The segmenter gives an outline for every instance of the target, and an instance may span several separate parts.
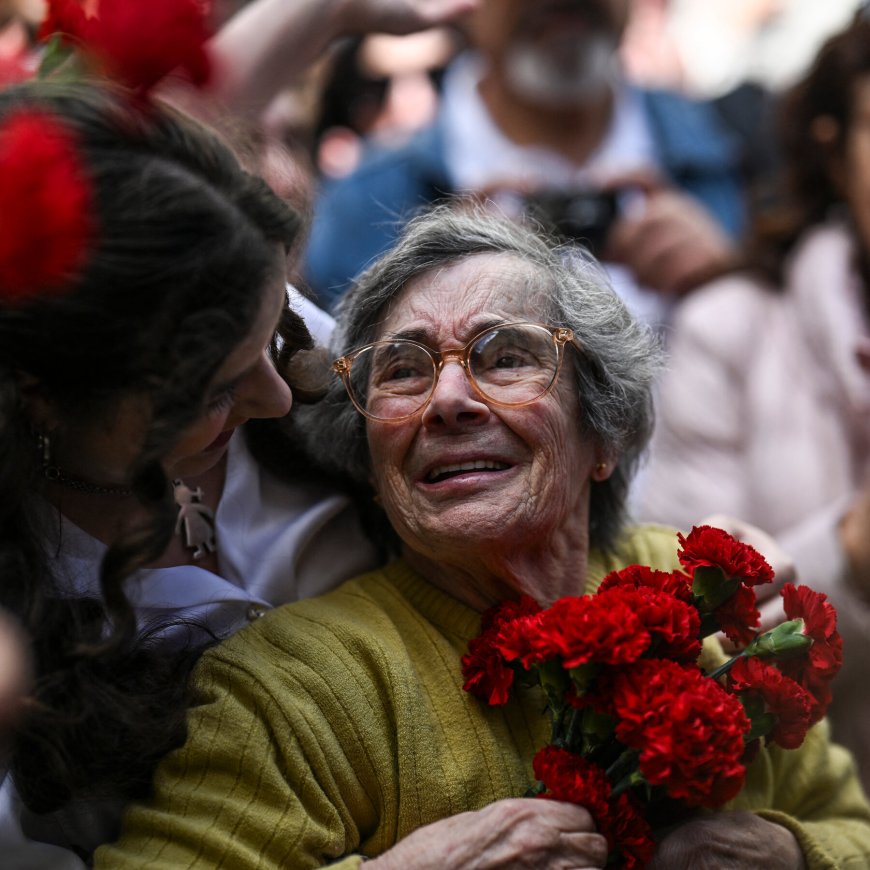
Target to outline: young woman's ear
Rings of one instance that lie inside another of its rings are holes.
[[[54,401],[47,396],[42,382],[34,376],[25,372],[17,371],[13,374],[18,384],[21,407],[25,416],[29,421],[34,431],[47,434],[55,430],[59,424],[59,419]]]

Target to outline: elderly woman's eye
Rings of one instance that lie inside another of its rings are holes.
[[[501,353],[498,357],[493,360],[494,367],[499,368],[516,368],[531,365],[532,361],[527,353],[515,351]]]
[[[396,380],[415,377],[421,375],[418,369],[410,365],[397,365],[387,372],[385,379],[388,380]]]

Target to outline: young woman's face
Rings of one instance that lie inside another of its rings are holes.
[[[283,276],[277,277],[264,288],[261,304],[250,331],[227,356],[214,378],[202,415],[182,435],[164,462],[169,477],[195,477],[214,467],[224,455],[236,429],[250,418],[282,417],[289,411],[292,399],[290,389],[273,367],[268,352],[285,300],[285,282]],[[62,424],[54,434],[55,452],[53,461],[67,473],[93,482],[115,484],[128,481],[130,467],[139,455],[150,420],[150,402],[140,395],[129,395],[122,400],[109,420],[79,424]]]
[[[265,289],[259,312],[249,333],[228,356],[215,377],[203,416],[186,431],[166,461],[167,473],[173,477],[197,476],[212,468],[224,455],[236,429],[249,419],[280,417],[288,414],[292,401],[291,390],[272,365],[268,347],[273,338],[286,297],[285,281],[282,276]]]

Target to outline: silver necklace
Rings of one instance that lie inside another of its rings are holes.
[[[214,512],[206,505],[202,503],[203,493],[201,488],[192,489],[179,479],[173,481],[174,499],[178,508],[175,533],[181,536],[185,547],[193,551],[192,556],[194,560],[202,559],[206,554],[215,552],[217,548]],[[68,488],[85,494],[111,496],[121,498],[130,497],[133,493],[132,487],[94,484],[68,475],[55,465],[46,465],[43,470],[45,478]]]
[[[55,465],[47,465],[43,470],[44,476],[48,479],[68,488],[87,494],[106,495],[121,497],[127,497],[133,494],[132,488],[125,486],[98,485],[68,475]]]

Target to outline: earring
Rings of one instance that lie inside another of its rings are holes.
[[[36,446],[41,462],[42,467],[45,472],[51,465],[51,440],[49,435],[44,433],[38,432],[36,435]]]
[[[608,468],[607,463],[601,462],[596,464],[594,471],[596,480],[600,481],[605,479],[605,474]]]

